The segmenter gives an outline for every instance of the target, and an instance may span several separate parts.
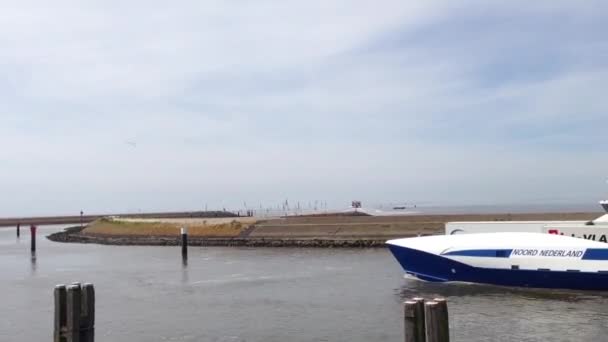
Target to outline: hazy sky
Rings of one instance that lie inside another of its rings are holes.
[[[369,203],[402,201],[439,204],[552,203],[594,202],[608,196],[608,164],[606,138],[608,108],[608,1],[372,1],[350,0],[266,1],[2,1],[0,16],[0,216],[95,212],[197,209],[211,207],[275,204],[287,198],[293,201],[325,200],[334,206],[345,206],[354,198]]]

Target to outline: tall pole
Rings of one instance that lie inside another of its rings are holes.
[[[187,259],[188,247],[188,229],[184,227],[185,228],[181,228],[181,244],[182,250],[181,248],[182,253],[182,257],[185,261]]]
[[[34,253],[35,253],[36,249],[36,232],[37,228],[35,225],[31,225],[30,227],[31,239],[31,252]]]

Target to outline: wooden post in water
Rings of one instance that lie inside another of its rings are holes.
[[[425,312],[424,305],[425,301],[424,298],[416,297],[411,300],[416,302],[415,314],[416,320],[416,341],[421,342],[426,342],[425,331]]]
[[[37,228],[35,225],[31,225],[30,227],[31,239],[31,251],[33,254],[36,250],[36,234]]]
[[[85,283],[82,288],[82,308],[80,324],[80,342],[94,342],[95,311],[95,293],[93,284]]]
[[[404,332],[405,342],[425,342],[426,338],[425,333],[425,321],[424,298],[412,298],[414,299],[404,302]]]
[[[20,223],[18,223],[16,229],[16,233],[18,239],[20,236]]]
[[[182,253],[182,257],[183,259],[187,259],[188,250],[188,229],[184,227],[185,228],[181,228],[181,239]]]
[[[54,317],[54,342],[64,342],[66,341],[63,335],[65,331],[66,327],[67,314],[66,310],[67,306],[66,301],[66,285],[57,285],[54,290],[54,302],[55,306]]]
[[[449,341],[449,319],[447,302],[445,298],[434,298],[433,301],[438,303],[439,309],[439,313],[440,321],[439,319],[440,329],[439,328],[440,335],[440,341]]]
[[[95,301],[94,285],[86,283],[82,287],[79,283],[75,283],[67,287],[64,285],[56,285],[54,292],[55,311],[54,324],[54,342],[94,342]]]
[[[80,321],[82,309],[81,296],[82,298],[82,290],[80,284],[73,284],[67,287],[66,314],[67,319],[66,326],[66,333],[65,331],[66,342],[80,342]]]
[[[417,338],[416,334],[417,328],[416,308],[417,304],[415,301],[404,301],[404,342],[421,342],[416,339]]]
[[[434,301],[425,302],[426,333],[426,342],[449,342],[449,331],[442,331],[446,326],[444,322],[447,318],[444,314],[447,314],[447,310],[444,311],[439,303]]]

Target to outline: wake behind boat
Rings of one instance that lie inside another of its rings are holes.
[[[565,236],[536,233],[483,233],[479,234],[429,236],[391,240],[386,241],[392,253],[407,273],[428,281],[453,281],[524,287],[593,290],[608,290],[608,244]]]

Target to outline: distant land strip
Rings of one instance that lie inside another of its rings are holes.
[[[106,217],[114,216],[124,218],[201,218],[224,217],[235,217],[238,215],[231,212],[223,211],[185,211],[181,212],[166,212],[144,213],[111,214],[97,215],[92,215],[54,216],[28,217],[0,218],[0,227],[11,227],[20,224],[21,226],[38,225],[51,225],[78,224],[82,223],[86,225],[96,220]]]
[[[445,222],[464,221],[540,221],[567,220],[584,221],[596,218],[599,213],[537,213],[535,214],[494,214],[381,216],[289,217],[274,219],[258,220],[254,218],[242,218],[206,219],[202,218],[168,219],[101,219],[93,222],[84,228],[76,227],[48,236],[50,240],[60,242],[89,243],[115,245],[180,245],[180,227],[189,227],[189,246],[239,246],[262,247],[385,247],[385,240],[423,235],[443,234]]]

